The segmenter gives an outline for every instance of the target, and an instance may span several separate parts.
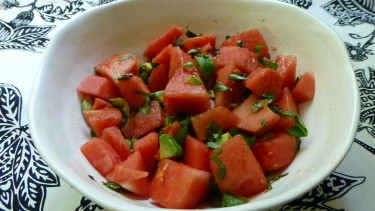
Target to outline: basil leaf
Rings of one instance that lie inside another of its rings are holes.
[[[195,48],[197,49],[192,49],[187,52],[189,55],[195,54],[202,50],[202,48]]]
[[[211,121],[206,128],[206,136],[208,141],[213,141],[213,142],[217,140],[223,133],[222,129],[213,121]]]
[[[112,190],[118,190],[123,188],[118,184],[114,182],[109,181],[107,182],[102,182],[103,185],[108,188]]]
[[[120,61],[128,59],[133,57],[135,55],[130,54],[119,58],[118,60]]]
[[[217,157],[221,154],[222,154],[223,150],[222,149],[218,149],[210,158],[219,168],[219,170],[216,176],[221,180],[223,180],[225,178],[226,174],[226,167],[224,163]]]
[[[193,85],[203,85],[203,81],[197,76],[196,75],[192,75],[186,79],[185,82],[185,83]]]
[[[182,144],[183,142],[183,141],[188,133],[188,126],[185,126],[181,128],[177,133],[175,137],[175,140],[178,142],[176,143]]]
[[[287,133],[291,135],[299,138],[300,137],[305,137],[308,135],[308,131],[305,125],[299,115],[292,111],[285,111],[287,112],[282,112],[282,115],[290,116],[294,118],[296,123],[296,125],[288,129],[287,128]]]
[[[123,80],[128,79],[134,76],[133,73],[124,73],[126,74],[123,74],[119,77],[115,79],[117,80]]]
[[[264,191],[267,192],[271,190],[272,190],[272,183],[288,175],[288,173],[283,173],[285,174],[278,175],[274,176],[276,175],[267,176],[267,182],[268,186],[266,190]]]
[[[232,91],[232,88],[230,88],[219,82],[215,84],[213,88],[214,91],[216,92],[221,91],[225,91],[229,90]]]
[[[245,77],[235,74],[231,74],[230,73],[229,78],[233,80],[237,80],[242,81],[247,79],[247,77]]]
[[[196,55],[193,59],[197,62],[199,71],[200,71],[200,74],[204,81],[205,81],[209,80],[216,71],[216,67],[214,62],[211,58],[207,53],[201,53],[203,54]]]
[[[194,64],[191,62],[187,62],[183,64],[183,67],[194,67]]]
[[[146,83],[144,84],[148,84],[149,78],[150,75],[153,69],[159,65],[160,64],[154,63],[146,62],[148,63],[144,63],[140,65],[139,74],[140,72],[140,78]]]
[[[264,48],[266,47],[263,45],[256,45],[254,48],[254,52],[257,53],[258,53]]]
[[[242,47],[242,48],[246,47],[243,43],[243,41],[242,40],[238,40],[236,43],[236,44],[238,47]]]
[[[173,43],[174,46],[179,47],[183,47],[183,41],[181,40],[174,40]]]
[[[220,207],[228,207],[235,206],[247,203],[249,200],[243,197],[234,195],[229,193],[224,193],[221,198],[220,205]]]
[[[185,34],[188,38],[193,38],[198,36],[198,35],[189,30],[187,30]]]

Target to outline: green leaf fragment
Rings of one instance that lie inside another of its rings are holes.
[[[188,126],[185,126],[181,128],[177,133],[175,137],[175,140],[178,142],[176,143],[182,144],[183,142],[183,141],[188,133]]]
[[[242,40],[238,40],[236,43],[236,44],[238,47],[242,47],[242,48],[246,47],[243,43],[243,41]]]
[[[234,195],[229,193],[224,193],[221,198],[220,205],[220,207],[228,207],[235,206],[247,203],[249,202],[249,200],[243,197]]]
[[[202,54],[197,55],[193,58],[197,62],[199,71],[200,71],[200,75],[201,75],[204,81],[206,81],[210,79],[216,71],[216,67],[214,62],[210,56],[206,53],[202,53]]]
[[[159,136],[160,150],[160,159],[170,158],[174,157],[178,157],[182,155],[182,148],[180,144],[172,137],[166,134],[163,134]]]
[[[132,73],[126,73],[124,74],[123,74],[119,77],[115,79],[117,80],[125,80],[130,78],[134,76],[134,74]]]
[[[112,104],[112,105],[120,110],[124,116],[128,117],[130,113],[130,107],[129,103],[124,99],[126,98],[113,98],[108,101]]]
[[[247,79],[247,77],[241,76],[237,74],[231,74],[230,73],[229,78],[233,80],[237,80],[242,81]]]
[[[108,181],[106,182],[102,182],[103,185],[108,188],[112,190],[118,190],[123,188],[118,184],[114,182]]]
[[[195,48],[197,49],[192,49],[187,52],[189,55],[196,54],[202,50],[202,48]]]
[[[97,137],[97,133],[92,129],[90,129],[90,136],[93,137]]]
[[[277,175],[273,175],[267,176],[267,182],[268,186],[266,190],[264,191],[267,192],[269,191],[272,190],[272,183],[273,183],[277,181],[283,177],[287,176],[289,174],[287,173],[283,173],[285,174]]]
[[[87,95],[85,95],[82,100],[81,104],[81,108],[82,112],[84,110],[88,110],[92,109],[93,103],[94,105],[94,100],[91,96]]]
[[[186,79],[185,82],[185,83],[193,85],[203,85],[203,81],[197,76],[196,75],[192,75]]]
[[[308,131],[304,123],[300,117],[299,115],[292,111],[285,111],[287,112],[282,112],[282,115],[290,116],[294,118],[296,123],[296,125],[288,129],[287,128],[287,133],[293,136],[298,137],[304,137],[308,136]]]
[[[232,91],[232,88],[230,88],[219,82],[215,84],[213,88],[214,91],[216,92],[223,91],[221,92],[229,90]]]
[[[135,55],[130,54],[119,58],[118,60],[120,61],[128,59],[133,57]]]
[[[265,46],[263,45],[257,45],[254,47],[254,51],[255,53],[259,53],[261,50],[265,48]]]
[[[210,158],[219,168],[219,170],[217,174],[215,175],[221,180],[223,180],[225,178],[226,174],[226,167],[224,163],[217,157],[222,154],[223,150],[221,149],[217,149],[215,152]]]
[[[187,30],[185,34],[188,38],[193,38],[198,36],[198,35],[189,30]]]

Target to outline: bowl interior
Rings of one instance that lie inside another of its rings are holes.
[[[298,57],[297,72],[301,73],[309,71],[314,73],[316,78],[316,94],[313,102],[304,104],[301,109],[302,117],[309,131],[309,136],[302,139],[301,149],[295,160],[286,170],[289,175],[274,183],[272,191],[255,196],[250,203],[236,207],[236,210],[250,210],[264,209],[289,201],[311,189],[332,172],[344,157],[351,145],[356,128],[359,114],[359,104],[357,87],[354,75],[345,47],[331,29],[302,10],[287,4],[265,1],[227,0],[202,0],[198,1],[186,0],[173,1],[165,0],[130,0],[108,4],[91,10],[71,21],[55,36],[50,44],[35,81],[29,105],[29,124],[33,139],[40,154],[51,168],[64,180],[90,199],[109,209],[140,210],[151,210],[158,207],[149,200],[133,200],[111,191],[100,183],[105,179],[95,171],[80,152],[80,146],[89,139],[89,130],[81,114],[79,100],[75,89],[83,77],[94,72],[92,67],[108,56],[117,52],[127,52],[134,53],[143,61],[142,53],[147,43],[173,25],[179,25],[199,34],[212,33],[217,34],[219,44],[225,37],[252,28],[257,28],[263,33],[269,46],[275,49],[270,51],[273,58],[278,54],[292,54]],[[88,175],[93,176],[96,181],[91,180]]]

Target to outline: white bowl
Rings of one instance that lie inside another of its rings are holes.
[[[84,195],[106,208],[116,210],[162,210],[149,200],[133,200],[108,189],[100,183],[105,179],[97,173],[80,152],[80,146],[89,139],[88,128],[81,114],[79,101],[76,91],[76,87],[83,77],[93,73],[93,66],[103,59],[116,52],[124,51],[134,53],[140,58],[147,43],[173,25],[184,26],[197,33],[215,33],[222,40],[227,36],[253,28],[258,28],[264,35],[269,46],[277,47],[277,51],[271,51],[271,58],[278,54],[292,54],[298,57],[297,73],[301,73],[309,71],[314,73],[316,80],[316,93],[313,102],[304,104],[301,110],[302,117],[309,131],[309,136],[302,139],[301,149],[293,163],[284,171],[290,174],[273,184],[273,190],[254,196],[248,204],[221,209],[223,210],[263,210],[285,203],[298,197],[312,189],[328,176],[339,164],[350,149],[356,131],[359,114],[359,96],[353,70],[344,44],[329,27],[297,7],[278,2],[241,0],[198,0],[181,0],[177,1],[163,0],[125,0],[95,8],[72,20],[52,39],[36,78],[29,103],[29,125],[33,140],[40,154],[50,167],[64,180]],[[92,175],[97,181],[91,180],[87,175]],[[205,208],[210,211],[216,208]]]

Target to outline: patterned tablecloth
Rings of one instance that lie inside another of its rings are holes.
[[[0,210],[105,210],[89,199],[83,196],[58,177],[45,163],[40,157],[33,143],[28,129],[27,112],[28,100],[34,77],[39,66],[43,53],[51,40],[59,29],[77,15],[98,6],[108,3],[114,0],[0,0]],[[346,46],[352,62],[360,90],[361,104],[361,116],[353,146],[345,159],[337,169],[317,187],[312,190],[302,197],[288,204],[281,206],[276,210],[359,210],[363,211],[375,209],[375,57],[375,0],[279,0],[302,8],[320,19],[336,31]]]

